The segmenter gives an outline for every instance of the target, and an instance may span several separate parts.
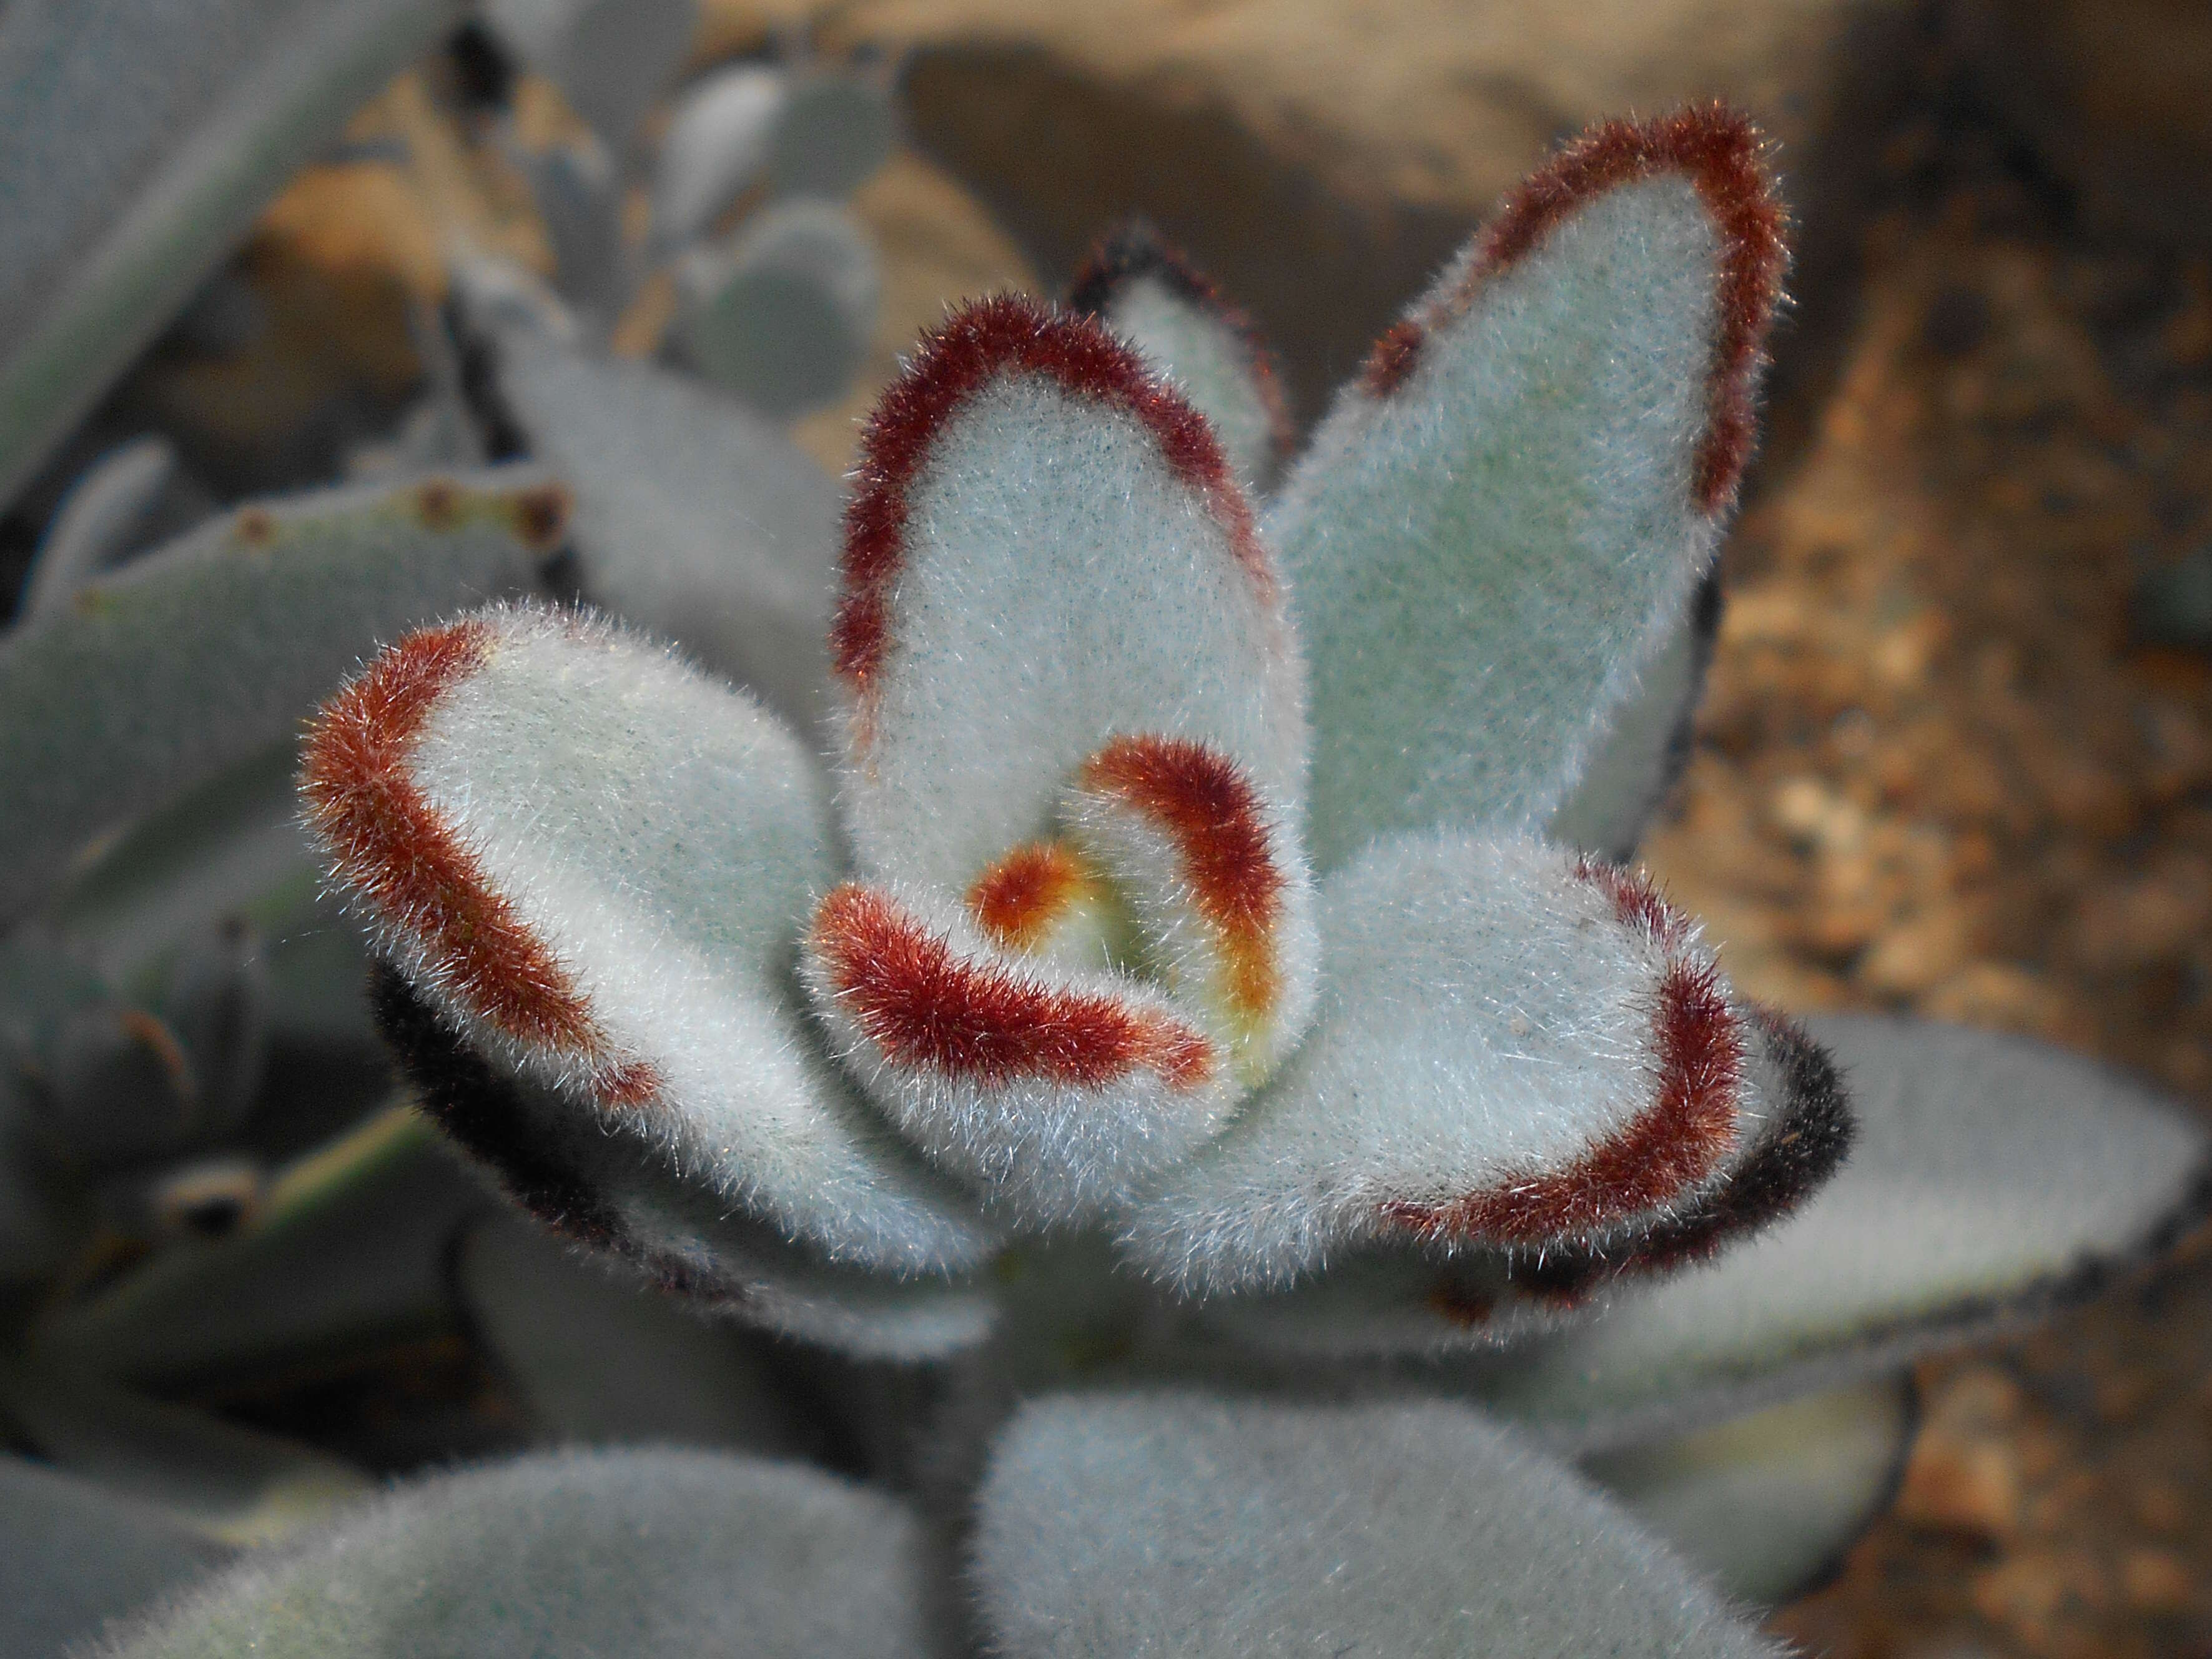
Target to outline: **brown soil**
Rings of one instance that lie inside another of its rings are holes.
[[[1675,896],[1705,918],[1739,983],[1789,1005],[1885,1007],[2035,1034],[2127,1066],[2203,1104],[2212,1093],[2212,658],[2139,642],[2130,607],[2142,574],[2212,544],[2212,275],[2204,258],[2118,252],[2072,240],[2063,200],[1996,140],[1930,123],[1896,145],[1891,205],[1868,229],[1863,307],[1835,387],[1786,471],[1768,476],[1730,545],[1730,599],[1695,756],[1674,817],[1647,849]],[[2013,1346],[1926,1368],[1927,1422],[1894,1511],[1855,1553],[1838,1583],[1781,1614],[1777,1629],[1838,1657],[2212,1654],[2212,1240],[2199,1240],[2157,1285],[2122,1294]]]

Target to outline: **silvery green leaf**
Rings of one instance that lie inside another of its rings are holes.
[[[0,1650],[32,1659],[62,1652],[70,1643],[97,1636],[107,1620],[137,1614],[179,1586],[224,1563],[231,1553],[225,1547],[195,1533],[158,1508],[24,1456],[0,1455]]]
[[[101,1654],[107,1659],[224,1659],[244,1652],[270,1659],[659,1659],[663,1656],[744,1655],[746,1659],[921,1659],[928,1650],[921,1528],[902,1504],[886,1496],[800,1466],[713,1454],[660,1449],[550,1454],[413,1482],[282,1552],[253,1554]]]
[[[387,487],[336,490],[240,509],[78,592],[64,610],[0,637],[0,841],[10,852],[0,878],[0,918],[21,911],[88,839],[282,739],[377,641],[453,607],[529,586],[538,563],[558,545],[567,515],[566,495],[526,471],[509,470]]]
[[[457,1316],[448,1282],[448,1254],[465,1222],[494,1209],[494,1202],[414,1110],[394,1107],[275,1176],[263,1210],[242,1232],[218,1243],[176,1246],[55,1319],[42,1335],[42,1349],[61,1363],[134,1382],[164,1382],[228,1376],[311,1355],[451,1328]]]
[[[1368,1654],[1408,1659],[1480,1654],[1486,1659],[1563,1659],[1565,1656],[1779,1656],[1689,1570],[1581,1479],[1473,1412],[1443,1402],[1307,1407],[1177,1394],[1050,1397],[1025,1406],[995,1446],[980,1494],[973,1568],[994,1651],[1012,1659],[1171,1655],[1185,1659]]]
[[[623,145],[653,100],[671,83],[689,51],[700,21],[698,0],[485,0],[487,21],[530,64],[555,81],[581,118],[616,148]]]
[[[187,300],[267,199],[392,74],[459,19],[456,0],[179,0],[153,7],[135,0],[14,0],[0,15],[0,118],[9,140],[0,162],[0,195],[12,204],[0,267],[0,501],[13,496],[51,449]]]
[[[996,1234],[872,1115],[805,1023],[788,982],[809,901],[834,878],[824,777],[803,744],[749,697],[681,664],[668,649],[592,617],[541,606],[496,606],[403,637],[329,701],[311,730],[301,781],[304,808],[338,882],[374,922],[379,948],[452,1033],[498,1068],[539,1087],[550,1116],[493,1148],[459,1135],[470,1150],[512,1176],[518,1163],[563,1171],[563,1211],[580,1234],[616,1249],[636,1233],[619,1212],[638,1188],[855,1268],[930,1278],[975,1266],[995,1248]]]
[[[770,422],[690,378],[647,364],[618,362],[575,350],[523,319],[532,315],[525,299],[495,300],[483,294],[471,315],[491,365],[500,403],[531,451],[568,478],[575,494],[574,538],[581,587],[592,601],[681,647],[703,665],[754,690],[803,732],[818,732],[832,714],[826,635],[837,592],[839,486]]]
[[[657,164],[653,196],[653,236],[655,246],[665,253],[702,236],[720,215],[765,173],[777,125],[788,103],[787,77],[779,70],[754,63],[720,68],[691,85],[675,100]]]
[[[1777,1604],[1808,1590],[1838,1565],[1844,1553],[1893,1498],[1916,1426],[1912,1386],[1907,1378],[1886,1378],[1790,1401],[1671,1439],[1626,1447],[1583,1460],[1582,1470],[1649,1528],[1732,1595],[1756,1603]]]
[[[83,583],[117,562],[141,532],[163,493],[177,477],[177,457],[173,444],[160,434],[149,434],[123,444],[103,457],[76,480],[57,507],[27,574],[17,612],[19,619],[47,614],[66,600]]]
[[[1540,828],[1579,777],[1595,744],[1708,568],[1752,441],[1752,401],[1784,258],[1779,216],[1752,129],[1710,106],[1642,124],[1607,123],[1582,136],[1519,188],[1430,293],[1378,343],[1364,378],[1345,390],[1284,485],[1268,523],[1307,620],[1314,725],[1312,841],[1318,866],[1340,865],[1376,833],[1449,823],[1503,830]]]
[[[283,738],[156,809],[98,846],[43,912],[43,920],[131,996],[152,998],[163,978],[161,965],[185,944],[234,914],[263,920],[260,902],[298,878],[317,871],[312,848],[298,823],[294,779],[298,765],[297,741],[289,733]]]
[[[1225,303],[1211,279],[1197,270],[1148,223],[1138,219],[1118,228],[1098,244],[1069,285],[1067,306],[1096,318],[1136,349],[1152,369],[1170,380],[1207,420],[1247,489],[1255,489],[1269,480],[1291,437],[1290,418],[1273,360],[1249,317]]]
[[[767,167],[773,184],[781,195],[835,198],[848,196],[888,161],[896,137],[897,120],[890,86],[883,77],[824,66],[793,75],[770,138]]]
[[[39,1360],[0,1360],[0,1414],[15,1437],[59,1467],[161,1509],[196,1534],[230,1545],[266,1542],[322,1517],[374,1490],[369,1478],[352,1466],[308,1448],[195,1411],[135,1395],[80,1369]]]
[[[928,1274],[902,1277],[873,1267],[836,1261],[731,1205],[701,1173],[672,1164],[635,1133],[609,1133],[577,1112],[574,1101],[497,1071],[459,1041],[392,969],[380,974],[376,999],[381,1028],[429,1114],[454,1141],[495,1175],[510,1200],[556,1232],[646,1277],[702,1310],[866,1359],[929,1361],[982,1341],[994,1323],[995,1303],[987,1282]]]
[[[1644,672],[1636,691],[1612,714],[1612,722],[1571,790],[1555,809],[1543,833],[1555,842],[1623,862],[1632,857],[1647,824],[1688,761],[1695,710],[1703,689],[1723,604],[1717,573],[1710,573],[1692,595],[1686,611]]]
[[[2205,1205],[2212,1136],[2198,1120],[2114,1071],[2028,1039],[1933,1024],[1864,1016],[1814,1016],[1805,1024],[1840,1064],[1859,1120],[1859,1136],[1842,1172],[1796,1214],[1717,1259],[1642,1289],[1622,1279],[1612,1306],[1581,1327],[1514,1353],[1425,1374],[1565,1444],[1603,1448],[1719,1420],[1749,1406],[1893,1370],[1917,1354],[1971,1340],[2086,1294],[2154,1253]]]
[[[844,209],[829,202],[794,198],[772,204],[746,222],[726,247],[696,250],[678,268],[679,311],[672,338],[684,362],[709,380],[768,415],[784,418],[833,400],[845,390],[864,359],[878,308],[881,278],[872,240]]]
[[[543,1434],[575,1443],[657,1443],[737,1448],[767,1455],[790,1454],[803,1444],[803,1434],[755,1341],[726,1322],[709,1322],[634,1276],[586,1260],[533,1224],[501,1215],[471,1227],[455,1261],[460,1296],[474,1328],[520,1389]]]

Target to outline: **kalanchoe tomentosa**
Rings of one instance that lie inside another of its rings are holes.
[[[1235,1361],[1218,1334],[1332,1357],[1488,1346],[1615,1304],[1511,1370],[1435,1363],[1411,1376],[1544,1425],[1557,1448],[1586,1452],[1669,1420],[1667,1398],[1834,1358],[1893,1364],[1899,1334],[2136,1249],[2185,1194],[2203,1136],[2088,1073],[1958,1038],[1835,1028],[1871,1089],[1861,1161],[1790,1224],[1713,1269],[1692,1265],[1796,1206],[1837,1170],[1850,1135],[1838,1070],[1808,1036],[1732,993],[1694,928],[1636,874],[1546,838],[1555,823],[1604,848],[1633,838],[1674,713],[1630,719],[1640,675],[1708,610],[1698,599],[1751,441],[1753,381],[1782,269],[1778,213],[1748,129],[1715,111],[1590,133],[1522,188],[1348,388],[1262,514],[1248,496],[1274,464],[1265,359],[1192,276],[1138,243],[1113,247],[1066,312],[1004,298],[964,309],[926,345],[872,422],[851,506],[834,655],[844,702],[836,791],[802,741],[753,702],[608,623],[562,611],[501,606],[402,639],[325,709],[304,778],[310,818],[383,940],[385,1021],[433,1115],[555,1227],[739,1316],[866,1352],[921,1358],[996,1338],[1016,1391],[1078,1375],[1152,1386],[1030,1403],[1000,1437],[979,1486],[971,1559],[984,1627],[1002,1652],[1758,1652],[1720,1601],[1574,1479],[1460,1404],[1206,1397],[1190,1381],[1352,1387],[1352,1372]],[[551,1462],[426,1489],[307,1553],[252,1569],[148,1640],[147,1651],[214,1650],[324,1617],[301,1650],[382,1650],[410,1628],[386,1591],[495,1577],[524,1645],[587,1562],[625,1561],[563,1638],[588,1644],[592,1621],[696,1650],[740,1619],[775,1651],[912,1650],[924,1641],[911,1522],[753,1467]],[[836,1568],[787,1581],[750,1538],[702,1551],[724,1510],[769,1504],[864,1586],[843,1619]],[[1085,1365],[1055,1339],[1091,1301],[1113,1307],[1117,1360]],[[2080,1157],[2026,1170],[1993,1127],[2008,1125]]]

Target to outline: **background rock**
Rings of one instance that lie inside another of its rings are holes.
[[[1561,138],[1600,117],[1720,96],[1751,112],[1776,139],[1789,198],[1800,219],[1797,338],[1787,355],[1794,377],[1814,376],[1821,342],[1848,313],[1854,234],[1920,9],[1902,0],[1595,0],[1573,7],[1531,7],[1500,0],[1269,0],[1238,5],[1157,0],[709,0],[707,51],[741,50],[783,30],[811,29],[831,51],[871,46],[911,52],[905,79],[914,140],[977,191],[1054,281],[1066,276],[1103,226],[1130,211],[1146,212],[1257,317],[1282,349],[1297,415],[1310,420],[1379,333],[1505,190]]]

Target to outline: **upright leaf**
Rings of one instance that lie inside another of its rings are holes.
[[[1378,343],[1363,380],[1346,389],[1285,486],[1269,523],[1308,620],[1315,731],[1313,836],[1322,866],[1340,863],[1376,832],[1450,822],[1524,830],[1540,827],[1583,770],[1591,748],[1705,572],[1753,439],[1752,398],[1783,263],[1779,217],[1750,127],[1716,108],[1592,129],[1519,188],[1431,293]]]

